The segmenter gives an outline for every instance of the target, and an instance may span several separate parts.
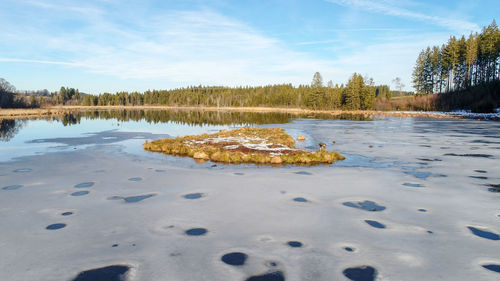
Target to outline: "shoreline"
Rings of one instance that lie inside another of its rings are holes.
[[[176,106],[140,105],[142,106],[56,106],[44,108],[22,109],[0,109],[0,119],[28,119],[33,118],[58,116],[71,113],[76,111],[91,110],[177,110],[200,111],[220,111],[243,112],[272,113],[270,112],[297,114],[328,114],[334,116],[338,116],[347,114],[358,115],[363,115],[366,117],[378,116],[409,117],[448,118],[456,119],[467,118],[479,118],[477,117],[469,117],[466,115],[451,115],[451,113],[442,112],[396,111],[355,110],[318,110],[295,108],[252,107],[232,107]]]

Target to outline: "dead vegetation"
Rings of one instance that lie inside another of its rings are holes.
[[[227,131],[223,130],[213,134],[207,134],[178,137],[174,139],[166,138],[150,142],[146,141],[144,148],[149,151],[160,152],[171,155],[188,156],[200,160],[210,160],[216,162],[231,163],[235,164],[244,163],[267,164],[303,164],[308,165],[325,163],[327,164],[346,159],[335,151],[329,152],[325,149],[320,149],[316,152],[296,149],[294,139],[281,128],[242,128]]]

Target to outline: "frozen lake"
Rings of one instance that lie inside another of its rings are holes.
[[[285,114],[157,112],[148,113],[118,112],[84,113],[66,116],[57,120],[2,120],[0,147],[0,280],[65,280],[239,280],[243,281],[314,280],[500,280],[500,122],[467,119],[379,118],[368,120],[361,118],[321,119],[316,116],[293,117]],[[308,139],[297,146],[316,150],[319,141],[347,157],[332,165],[271,167],[267,166],[196,163],[193,159],[170,156],[144,151],[141,145],[147,140],[216,131],[244,126],[281,127],[294,137],[304,135]]]

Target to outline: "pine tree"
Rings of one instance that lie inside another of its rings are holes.
[[[425,51],[421,51],[418,57],[417,56],[416,64],[415,64],[412,76],[413,81],[413,85],[416,90],[417,94],[424,94],[425,84],[424,70],[425,64]]]
[[[467,86],[471,86],[473,83],[473,68],[475,63],[477,59],[478,47],[477,36],[473,36],[472,32],[468,38],[466,42],[466,50],[465,61],[467,68],[466,76]]]
[[[358,73],[354,73],[349,80],[346,87],[344,91],[344,105],[345,109],[351,110],[355,110],[360,108],[361,106],[361,94],[363,86],[363,80],[362,76],[357,74]]]
[[[316,72],[313,77],[311,85],[312,88],[319,88],[323,87],[323,79],[320,73],[318,72]]]

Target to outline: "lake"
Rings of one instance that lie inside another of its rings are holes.
[[[295,115],[279,113],[253,113],[150,110],[146,111],[85,111],[50,119],[0,121],[0,280],[122,280],[251,280],[498,280],[500,274],[500,122],[483,120],[346,116],[335,118],[324,115]],[[346,160],[329,165],[291,166],[228,165],[208,162],[197,163],[192,159],[144,151],[142,144],[147,140],[213,132],[247,126],[280,127],[295,138],[300,135],[307,137],[305,142],[296,142],[299,148],[316,150],[320,141],[345,156]]]

